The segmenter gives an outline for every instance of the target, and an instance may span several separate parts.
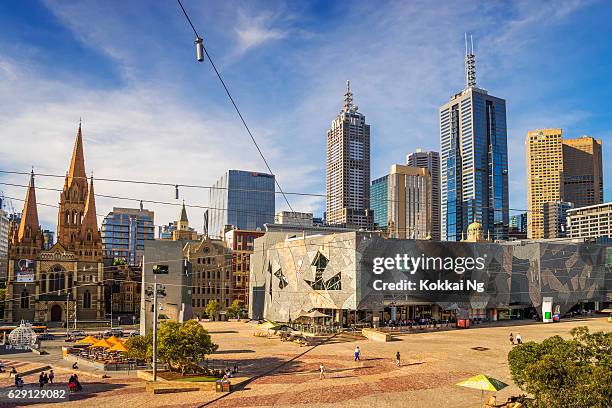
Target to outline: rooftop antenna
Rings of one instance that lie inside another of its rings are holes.
[[[353,104],[353,94],[350,89],[350,80],[346,80],[346,91],[344,95],[344,104],[342,112],[353,112],[357,111],[358,107],[357,106]]]
[[[471,47],[469,49],[468,46],[467,37],[467,33],[465,33],[465,45],[466,51],[465,58],[466,80],[466,89],[477,86],[476,85],[475,57],[473,43],[473,38],[470,34],[470,43]]]

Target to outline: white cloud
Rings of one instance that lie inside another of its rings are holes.
[[[237,44],[236,54],[240,55],[253,48],[258,47],[268,42],[282,39],[287,37],[289,31],[272,26],[279,20],[279,13],[274,14],[269,12],[262,12],[254,16],[247,15],[246,11],[240,10],[237,25],[235,29]]]

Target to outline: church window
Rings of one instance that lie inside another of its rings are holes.
[[[45,293],[46,291],[46,283],[47,283],[46,279],[46,275],[44,274],[42,274],[40,280],[40,291],[41,293]]]
[[[88,309],[91,308],[91,294],[89,290],[86,290],[83,296],[83,307],[84,309]]]
[[[24,289],[21,294],[20,305],[21,308],[24,309],[28,309],[29,307],[29,295],[28,291]]]

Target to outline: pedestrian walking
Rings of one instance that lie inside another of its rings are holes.
[[[360,353],[361,353],[359,345],[358,347],[357,345],[354,351],[354,361],[360,361]]]
[[[53,369],[51,369],[48,377],[49,379],[50,384],[53,384],[54,377],[54,373]]]
[[[13,366],[12,365],[11,370],[9,374],[9,378],[13,375],[17,376],[17,371],[15,367]]]
[[[319,367],[320,377],[320,379],[324,379],[325,377],[324,371],[324,367],[322,363],[321,363]]]
[[[39,387],[42,389],[44,385],[44,376],[42,372],[41,372],[39,376]]]
[[[400,367],[401,364],[401,360],[400,353],[401,352],[397,351],[396,356],[396,366],[399,367]]]
[[[43,373],[43,381],[45,385],[49,383],[49,378],[47,374],[48,373]]]
[[[509,340],[511,343],[511,345],[514,345],[514,337],[512,332],[510,332],[509,336]]]
[[[516,336],[516,340],[518,345],[521,345],[522,343],[522,337],[520,333],[517,333]]]
[[[77,370],[78,370],[78,366],[76,361],[75,361],[72,366],[72,369]]]
[[[22,388],[24,384],[24,382],[21,376],[17,374],[15,376],[15,386],[18,388]]]

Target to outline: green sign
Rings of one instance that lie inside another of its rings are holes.
[[[551,312],[545,312],[545,319],[548,320],[552,318],[551,316]]]

